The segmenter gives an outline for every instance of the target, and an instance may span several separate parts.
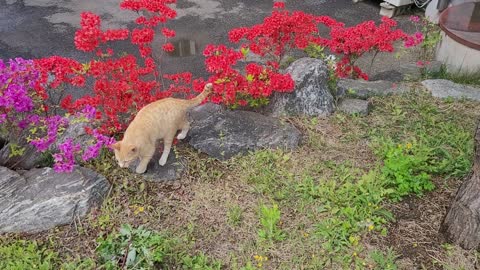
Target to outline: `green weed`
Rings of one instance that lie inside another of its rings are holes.
[[[343,178],[328,180],[320,183],[321,187],[317,188],[318,192],[318,198],[323,204],[317,211],[327,213],[327,216],[316,225],[316,235],[320,237],[324,240],[323,248],[329,252],[337,252],[346,247],[358,245],[360,234],[367,231],[379,230],[383,224],[392,219],[392,214],[382,208],[381,204],[385,198],[391,194],[392,190],[385,187],[385,183],[381,174],[376,170],[373,170],[363,175],[358,179],[352,175],[344,175]]]
[[[172,239],[161,233],[145,229],[141,226],[137,228],[133,228],[129,224],[124,224],[118,231],[97,240],[98,245],[97,252],[99,263],[102,269],[146,269],[167,268],[172,267],[175,269],[191,269],[214,270],[221,269],[222,265],[219,261],[213,260],[201,253],[192,256],[179,249],[178,242],[176,239]]]
[[[172,243],[164,236],[152,231],[147,230],[141,227],[135,229],[127,224],[123,224],[118,232],[110,234],[106,237],[97,240],[98,244],[97,252],[99,256],[100,263],[107,269],[148,269],[153,268],[154,264],[164,262],[165,258],[171,251]]]
[[[433,149],[425,146],[414,143],[410,143],[395,145],[390,141],[382,144],[376,151],[382,151],[381,155],[384,164],[382,168],[382,173],[388,187],[390,187],[395,191],[390,194],[390,198],[394,200],[400,200],[402,197],[413,193],[421,196],[425,191],[432,191],[435,187],[431,180],[431,174],[437,170],[433,153]]]
[[[275,204],[271,207],[264,205],[261,206],[259,212],[259,216],[261,227],[258,233],[259,238],[263,240],[270,241],[280,241],[285,238],[285,234],[278,226],[280,221],[281,213],[279,209],[277,204]]]
[[[395,270],[397,269],[397,265],[395,263],[396,259],[399,257],[392,248],[388,248],[385,253],[381,252],[382,251],[375,250],[370,253],[370,257],[375,263],[375,270]]]

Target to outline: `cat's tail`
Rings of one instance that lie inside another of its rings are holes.
[[[213,91],[213,84],[211,83],[207,83],[205,86],[203,91],[198,95],[196,97],[189,100],[189,107],[194,107],[200,105],[205,98]]]

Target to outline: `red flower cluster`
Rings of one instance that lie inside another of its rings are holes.
[[[283,92],[293,91],[294,87],[294,83],[289,74],[280,74],[278,71],[278,64],[270,62],[266,65],[261,65],[253,63],[248,64],[245,68],[245,72],[242,73],[233,67],[239,60],[243,58],[243,54],[223,45],[214,46],[208,44],[204,51],[206,68],[209,72],[214,74],[208,80],[214,83],[214,89],[211,101],[215,103],[223,103],[229,105],[238,106],[255,105],[257,99],[264,100],[270,96],[274,91]]]
[[[36,69],[40,71],[40,78],[37,83],[35,87],[37,92],[43,99],[47,99],[46,87],[47,83],[49,88],[57,88],[64,83],[79,86],[84,86],[85,80],[83,66],[77,61],[73,59],[57,56],[53,56],[51,57],[38,59],[34,60],[36,67]],[[49,75],[52,75],[53,80],[49,81]]]
[[[88,107],[97,108],[95,117],[99,123],[101,132],[105,134],[112,134],[123,130],[131,119],[132,115],[142,107],[151,102],[171,95],[178,92],[190,92],[190,89],[184,86],[171,86],[165,91],[161,91],[157,79],[159,75],[154,60],[149,56],[152,50],[151,45],[155,36],[154,27],[176,16],[176,12],[166,5],[177,2],[173,0],[126,0],[121,3],[121,8],[137,11],[145,10],[150,13],[148,18],[141,16],[136,21],[139,27],[133,28],[131,32],[127,29],[109,29],[102,32],[100,17],[90,12],[82,12],[81,17],[81,28],[76,32],[74,41],[78,50],[89,52],[94,50],[100,58],[81,64],[72,59],[55,56],[37,60],[36,64],[40,72],[40,79],[35,88],[40,97],[46,100],[48,96],[46,89],[58,89],[63,84],[68,84],[83,87],[87,79],[93,84],[93,93],[74,100],[70,94],[63,98],[60,104],[63,108],[72,113]],[[143,66],[133,55],[129,55],[115,58],[113,50],[107,47],[104,53],[100,47],[111,41],[128,39],[130,35],[131,43],[137,45],[144,60]],[[164,27],[161,32],[165,38],[171,38],[175,36],[175,31]],[[171,43],[165,43],[163,49],[171,52],[174,48]],[[191,83],[191,76],[180,75],[187,83]],[[176,84],[180,81],[173,75],[172,79]]]
[[[291,12],[283,9],[285,4],[277,1],[274,5],[275,9],[270,16],[264,19],[263,23],[255,25],[251,28],[243,27],[234,29],[229,32],[229,38],[232,43],[237,43],[244,37],[248,42],[247,46],[252,52],[261,56],[267,56],[274,60],[279,61],[286,53],[295,48],[303,49],[307,47],[310,42],[320,42],[317,26],[319,17],[299,11]]]
[[[128,38],[129,33],[129,29],[114,29],[108,30],[104,32],[100,29],[101,25],[101,21],[99,16],[94,14],[90,12],[83,12],[81,15],[81,28],[76,32],[74,40],[76,48],[80,50],[88,52],[97,49],[100,45],[109,41],[120,40],[124,40]]]
[[[331,28],[330,34],[331,39],[321,44],[328,46],[332,52],[343,55],[343,58],[337,63],[336,72],[339,77],[345,77],[349,76],[355,78],[359,77],[368,80],[368,75],[361,71],[359,67],[354,64],[357,59],[367,52],[391,52],[394,50],[393,43],[398,40],[404,39],[408,36],[400,29],[394,29],[397,25],[395,21],[384,16],[380,25],[377,27],[373,21],[367,21],[352,27],[345,27],[341,24],[334,24]]]
[[[72,113],[79,111],[86,107],[91,106],[97,108],[96,118],[100,123],[101,131],[105,134],[111,134],[123,130],[129,122],[132,114],[145,105],[153,101],[171,94],[158,91],[158,83],[154,80],[144,80],[145,75],[154,73],[156,67],[152,58],[145,59],[145,66],[140,68],[135,57],[130,55],[114,59],[109,59],[102,61],[92,61],[83,65],[71,59],[55,56],[36,60],[37,67],[40,71],[41,77],[36,89],[41,96],[46,98],[46,88],[54,89],[65,83],[77,86],[84,86],[86,76],[93,80],[93,93],[82,97],[74,101],[72,95],[67,95],[60,103],[61,107]],[[54,81],[48,81],[48,75],[54,75]]]

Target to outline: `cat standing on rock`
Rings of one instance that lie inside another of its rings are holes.
[[[162,139],[164,144],[163,152],[159,162],[161,166],[165,165],[168,158],[172,143],[178,130],[181,130],[176,139],[184,139],[190,127],[187,117],[187,110],[198,105],[212,92],[212,84],[208,83],[200,94],[194,98],[189,100],[170,98],[162,99],[149,104],[141,109],[126,130],[122,141],[120,141],[112,145],[115,153],[115,157],[120,167],[123,168],[128,167],[135,159],[140,158],[140,162],[136,168],[136,172],[141,174],[145,172],[148,164],[156,150],[156,141]]]

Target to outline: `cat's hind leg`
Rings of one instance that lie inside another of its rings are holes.
[[[159,165],[163,167],[166,163],[170,152],[174,137],[174,134],[170,136],[165,136],[163,140],[164,146],[163,152],[161,157],[159,161]]]
[[[181,132],[178,134],[177,139],[181,140],[186,138],[188,132],[190,128],[190,123],[188,121],[184,121],[184,122],[181,128]]]
[[[145,149],[140,157],[140,161],[136,168],[136,173],[141,174],[145,172],[147,168],[149,162],[153,156],[155,151],[155,147],[150,145],[151,146],[145,146]]]

